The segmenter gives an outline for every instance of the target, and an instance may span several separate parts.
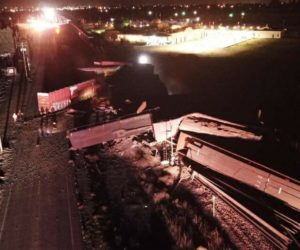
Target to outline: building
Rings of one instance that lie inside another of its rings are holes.
[[[230,29],[227,27],[220,27],[216,28],[201,28],[197,29],[187,28],[183,31],[176,32],[156,35],[154,34],[149,35],[147,34],[118,34],[118,41],[126,40],[131,43],[139,44],[143,44],[148,46],[167,45],[172,45],[195,41],[207,41],[210,43],[221,44],[225,47],[242,42],[248,40],[252,39],[275,38],[281,38],[282,34],[282,31],[264,30],[258,30],[248,29],[244,27],[240,29]]]

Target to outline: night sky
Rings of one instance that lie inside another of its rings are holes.
[[[76,5],[80,4],[85,5],[91,4],[92,5],[116,5],[120,4],[122,5],[145,4],[149,5],[156,4],[192,4],[215,3],[238,3],[261,2],[269,2],[269,0],[226,0],[219,0],[221,1],[215,0],[43,0],[45,1],[37,0],[0,0],[0,5],[3,6],[5,5],[10,6],[22,6],[26,7],[34,5],[34,6],[49,5],[53,6]]]

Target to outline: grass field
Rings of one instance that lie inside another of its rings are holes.
[[[148,54],[157,74],[166,85],[170,94],[187,94],[190,100],[197,100],[198,110],[241,121],[250,122],[254,120],[258,110],[262,108],[262,117],[265,123],[273,127],[283,127],[295,131],[300,124],[300,40],[294,39],[263,39],[261,40],[252,40],[233,46],[208,53],[196,54],[169,53],[162,52],[161,48],[144,48],[142,52]],[[142,53],[140,49],[135,53]]]

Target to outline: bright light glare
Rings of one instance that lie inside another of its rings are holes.
[[[34,30],[41,31],[48,29],[55,28],[59,25],[55,23],[51,23],[46,21],[42,19],[30,19],[27,21]]]
[[[42,31],[48,29],[55,28],[59,26],[57,19],[57,17],[54,9],[52,8],[46,7],[42,9],[42,14],[36,18],[30,19],[27,21],[31,26],[34,29],[38,31]]]
[[[58,26],[55,30],[56,34],[60,34],[60,28]]]
[[[42,9],[45,20],[46,19],[50,21],[54,21],[56,17],[56,14],[54,8],[46,7]]]
[[[210,34],[204,39],[196,40],[194,41],[192,40],[177,44],[171,44],[162,46],[158,46],[155,48],[151,48],[151,51],[171,52],[195,54],[211,52],[220,49],[229,47],[245,41],[249,40],[253,38],[253,31],[249,31],[245,30],[238,31],[234,30],[234,31],[229,30],[227,26],[219,26],[218,29],[214,29],[206,31]],[[141,60],[147,60],[146,58]]]
[[[143,54],[139,56],[138,59],[138,63],[141,64],[148,64],[149,62],[149,57],[147,55]]]

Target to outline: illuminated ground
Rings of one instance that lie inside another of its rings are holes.
[[[256,122],[258,109],[262,108],[265,123],[273,127],[285,127],[296,131],[299,124],[299,100],[300,88],[299,84],[300,74],[297,65],[300,65],[300,39],[266,39],[249,41],[227,48],[204,54],[196,53],[163,52],[157,48],[143,48],[143,52],[138,50],[137,54],[148,54],[150,62],[155,66],[155,71],[166,86],[170,94],[188,94],[190,100],[196,99],[197,105],[193,104],[196,111],[212,114],[232,120],[239,120],[243,122]]]
[[[146,46],[136,47],[137,50],[140,51],[152,53],[169,53],[188,54],[203,55],[205,56],[209,55],[216,56],[233,55],[264,46],[266,46],[275,41],[272,39],[251,39],[246,41],[242,41],[237,43],[233,41],[228,41],[224,42],[222,41],[211,43],[211,41],[196,41],[183,43],[174,45],[154,46]]]

